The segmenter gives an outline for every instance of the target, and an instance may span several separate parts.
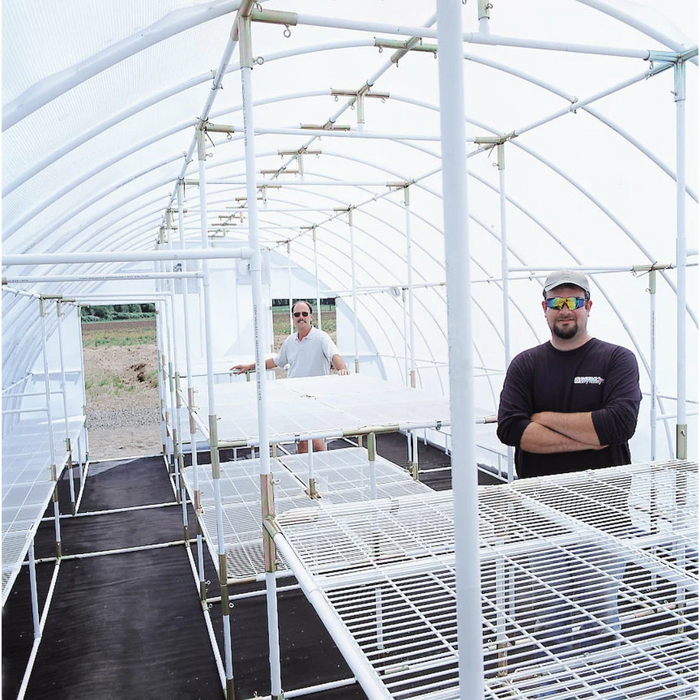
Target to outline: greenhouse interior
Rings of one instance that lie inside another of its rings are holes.
[[[481,700],[697,698],[698,689],[698,6],[694,0],[354,0],[152,0],[31,2],[2,2],[2,503],[3,699],[272,698]],[[86,388],[86,307],[147,305],[154,310],[156,446],[143,452],[128,427],[120,431],[121,459],[96,458]]]

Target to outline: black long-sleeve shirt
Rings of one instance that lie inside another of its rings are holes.
[[[497,435],[502,442],[516,447],[516,468],[520,478],[626,464],[632,462],[628,442],[635,432],[641,396],[638,365],[635,356],[629,350],[594,338],[579,348],[569,351],[556,350],[549,341],[521,353],[512,360],[508,369],[500,399]],[[566,413],[591,412],[593,423],[601,445],[608,445],[606,449],[548,454],[530,453],[519,448],[521,438],[533,414],[544,411]]]

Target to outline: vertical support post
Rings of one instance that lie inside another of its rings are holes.
[[[411,440],[411,471],[413,479],[419,481],[418,449],[418,433],[415,429],[410,432]]]
[[[221,501],[220,470],[215,389],[213,371],[213,349],[209,261],[205,258],[202,262],[202,279],[204,306],[204,318],[207,377],[207,388],[209,412],[209,436],[212,471],[212,481],[216,510],[218,553],[218,572],[221,596],[227,699],[231,700],[235,697],[230,619],[230,609],[228,597],[228,582],[223,523],[223,511]],[[197,131],[200,198],[200,231],[202,248],[208,247],[207,226],[206,177],[206,150],[203,129]]]
[[[167,430],[166,419],[165,394],[165,378],[162,371],[164,360],[164,352],[162,336],[163,335],[162,326],[162,301],[156,302],[156,334],[157,356],[158,378],[158,389],[160,413],[161,437],[163,458],[167,461]],[[159,281],[156,281],[156,290],[159,286]]]
[[[317,235],[317,228],[314,224],[312,228],[313,251],[314,257],[314,267],[316,291],[316,299],[317,317],[318,329],[322,331],[322,314],[320,294],[319,272],[318,267]]]
[[[687,263],[685,200],[686,176],[685,135],[686,128],[685,123],[686,78],[684,61],[680,60],[674,65],[674,94],[676,105],[676,147],[677,165],[676,169],[677,217],[676,259],[677,269],[677,411],[676,434],[676,459],[687,459],[686,383],[686,261]]]
[[[409,187],[407,184],[404,188],[405,223],[406,239],[407,261],[408,304],[410,348],[409,381],[412,388],[416,387],[415,341],[415,327],[414,304],[412,250],[410,196]]]
[[[500,142],[497,146],[497,160],[499,176],[500,213],[501,235],[501,268],[504,330],[504,356],[506,371],[512,358],[510,343],[510,319],[509,296],[508,261],[508,244],[506,218],[506,193],[505,170],[505,144]],[[508,484],[514,480],[514,448],[507,446],[507,474]]]
[[[650,451],[650,458],[652,462],[656,459],[657,441],[657,409],[656,382],[657,378],[656,355],[656,301],[657,273],[655,269],[651,269],[649,275],[649,285],[648,290],[650,297],[650,399],[651,403],[650,408],[650,436],[651,440]]]
[[[469,230],[464,108],[463,51],[461,4],[452,0],[437,0],[438,63],[439,81],[442,166],[448,322],[449,368],[453,448],[452,452],[459,663],[460,700],[482,700],[484,689],[478,526],[477,475],[474,441],[474,412],[472,313],[471,308]]]
[[[32,613],[34,636],[35,641],[41,636],[40,619],[39,613],[38,592],[36,572],[36,565],[34,545],[34,537],[32,536],[29,546],[28,553],[28,557],[30,581],[30,588]]]
[[[308,460],[308,475],[309,483],[308,494],[310,498],[318,498],[314,468],[314,442],[311,438],[308,442],[308,450],[307,454]]]
[[[172,353],[174,372],[173,380],[174,384],[174,402],[173,406],[174,418],[173,422],[174,426],[173,432],[175,447],[174,467],[175,473],[176,499],[181,502],[183,510],[184,541],[189,541],[186,502],[186,495],[182,472],[184,465],[182,428],[181,411],[182,403],[180,395],[180,363],[178,349],[176,318],[176,307],[175,280],[171,278],[168,282],[170,305],[170,323],[172,335]],[[168,250],[173,251],[173,228],[170,211],[167,214],[168,228]],[[173,260],[169,263],[170,271],[174,271],[175,264]],[[186,285],[187,281],[183,279],[182,284]]]
[[[189,417],[190,448],[193,479],[194,502],[193,507],[197,518],[201,512],[201,496],[199,484],[197,444],[197,426],[191,411],[195,406],[193,379],[192,360],[193,351],[190,330],[189,287],[189,281],[185,280],[183,284],[183,292],[182,296],[185,338],[185,352],[187,383],[188,405],[190,410]],[[196,536],[197,555],[200,598],[203,604],[206,600],[206,588],[204,566],[203,539],[201,529],[197,521]],[[183,251],[186,246],[184,228],[184,180],[179,180],[177,188],[178,223],[180,247]]]
[[[478,8],[479,30],[481,34],[487,35],[491,32],[489,30],[490,10],[492,7],[490,0],[478,0]]]
[[[171,360],[169,364],[169,378],[172,424],[173,456],[173,469],[175,488],[176,500],[181,503],[182,495],[181,474],[182,458],[181,451],[182,447],[180,409],[181,401],[177,392],[179,387],[178,357],[175,322],[174,295],[174,280],[170,279],[165,283],[169,293],[165,301],[165,306],[167,311],[169,331],[168,335],[169,353]],[[172,251],[172,236],[168,233],[168,249]],[[168,264],[172,268],[172,262]]]
[[[55,540],[56,556],[58,560],[62,557],[61,544],[60,513],[58,499],[57,464],[55,446],[51,400],[48,355],[48,338],[46,324],[46,317],[45,300],[42,296],[39,301],[40,307],[40,315],[42,334],[42,355],[47,412],[47,424],[49,440],[50,464],[51,479],[54,481],[53,504],[55,527]]]
[[[287,240],[287,254],[288,262],[287,266],[288,284],[289,311],[290,335],[294,333],[294,321],[292,312],[293,308],[292,274],[291,257],[291,240]]]
[[[353,309],[354,345],[354,359],[355,373],[359,373],[358,327],[357,298],[356,263],[354,235],[353,214],[352,207],[348,207],[348,219],[351,256],[352,297]]]
[[[367,444],[369,469],[370,498],[373,500],[377,498],[376,469],[376,434],[372,432],[368,434]]]
[[[59,349],[62,394],[66,437],[66,447],[68,455],[67,466],[67,473],[69,481],[69,489],[72,514],[75,515],[76,511],[76,504],[75,487],[73,477],[73,460],[72,443],[69,431],[70,425],[68,411],[68,404],[63,347],[62,324],[63,313],[62,312],[62,303],[59,299],[56,304],[57,316],[57,326]]]
[[[240,58],[243,108],[247,197],[249,204],[249,246],[252,250],[251,267],[255,337],[255,361],[257,367],[263,367],[265,359],[263,354],[264,314],[262,287],[262,270],[258,224],[258,217],[256,193],[255,145],[254,138],[252,76],[253,63],[252,52],[251,20],[239,16]],[[271,679],[271,695],[274,700],[282,700],[282,691],[279,634],[274,564],[276,554],[273,541],[264,534],[266,554],[266,592]],[[267,402],[266,373],[259,371],[256,375],[261,484],[265,483],[272,492],[270,460],[270,444],[267,420]],[[272,499],[263,497],[263,520],[274,516]]]

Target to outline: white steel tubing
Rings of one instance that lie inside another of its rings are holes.
[[[163,342],[163,324],[162,321],[156,323],[157,366],[159,380],[158,385],[160,421],[161,431],[162,453],[165,460],[167,457],[167,432],[165,406],[165,383],[162,370],[164,353]],[[163,318],[163,306],[162,301],[157,301],[157,311]]]
[[[474,394],[473,377],[469,234],[469,220],[465,140],[464,135],[464,89],[461,26],[461,4],[448,0],[437,0],[439,53],[438,57],[445,249],[448,314],[450,401],[453,446],[452,453],[452,480],[454,504],[455,557],[460,700],[481,700],[484,691],[478,525],[477,475],[474,433]]]
[[[312,231],[313,245],[314,272],[316,291],[317,321],[319,330],[322,330],[322,314],[320,294],[320,288],[318,264],[317,235],[317,230],[315,226]]]
[[[404,190],[405,226],[406,240],[408,309],[408,322],[409,326],[410,348],[409,382],[412,388],[416,388],[415,333],[415,320],[414,297],[413,272],[412,244],[411,225],[410,194],[409,187],[407,185]]]
[[[179,399],[177,392],[180,373],[180,364],[178,352],[176,317],[175,306],[176,298],[174,284],[174,280],[170,279],[165,282],[169,289],[170,324],[172,335],[172,350],[174,375],[171,379],[172,385],[172,401],[174,416],[174,422],[177,432],[174,470],[175,474],[175,487],[177,491],[177,497],[181,498],[183,521],[183,530],[186,531],[188,524],[185,486],[181,473],[181,467],[184,463],[182,459],[182,429],[181,412],[178,407]],[[168,250],[173,251],[173,237],[172,228],[168,233]],[[170,262],[169,266],[171,273],[175,266]]]
[[[308,473],[309,495],[310,497],[314,497],[316,489],[315,488],[314,456],[314,449],[313,440],[309,440],[308,443],[307,459],[308,463]]]
[[[295,187],[299,188],[306,187],[331,186],[348,187],[390,187],[393,183],[387,180],[367,181],[356,181],[327,179],[311,180],[276,180],[260,180],[256,182],[256,187],[264,187],[270,185],[283,188],[288,187]],[[246,180],[236,177],[231,179],[214,179],[206,181],[208,185],[218,185],[222,186],[239,185],[246,185]],[[196,181],[192,182],[188,177],[186,183],[196,185]],[[432,140],[438,141],[440,136],[432,136]],[[386,138],[398,138],[395,134]],[[303,130],[302,133],[307,134],[309,130]],[[313,209],[313,211],[322,211],[317,209]],[[330,133],[324,131],[324,134]]]
[[[204,260],[213,259],[246,258],[250,257],[250,251],[246,248],[224,249],[197,249],[168,251],[164,250],[69,253],[19,254],[3,255],[2,262],[3,266],[22,265],[67,264],[105,262],[138,262],[200,259]]]
[[[287,240],[287,270],[288,288],[289,310],[290,336],[294,333],[294,325],[292,309],[293,309],[292,273],[291,256],[291,240]]]
[[[46,623],[51,603],[54,593],[60,568],[60,559],[55,567],[46,597],[39,627],[39,637],[35,639],[31,650],[30,655],[22,682],[17,696],[17,700],[23,700],[31,677],[31,673],[35,662],[41,640],[41,636]]]
[[[357,300],[356,258],[356,250],[354,236],[353,209],[348,207],[348,218],[351,264],[352,301],[353,315],[353,329],[354,351],[354,372],[359,374],[359,336],[358,323]]]
[[[145,272],[141,273],[114,273],[92,274],[39,275],[17,276],[18,277],[11,276],[3,277],[3,284],[10,284],[58,282],[66,282],[121,280],[159,279],[164,278],[195,278],[199,277],[199,273],[166,273]]]
[[[196,432],[197,434],[196,423],[192,420],[190,412],[194,407],[190,405],[190,396],[193,395],[192,351],[192,340],[190,332],[190,321],[187,282],[184,282],[182,296],[185,339],[185,351],[188,394],[185,403],[188,409],[189,423],[190,427],[191,463],[193,470],[193,482],[194,498],[193,507],[195,511],[195,516],[198,517],[200,497]],[[184,226],[183,197],[184,182],[179,179],[177,187],[177,201],[179,240],[181,249],[185,249]],[[197,529],[196,539],[197,545],[197,558],[200,594],[204,593],[204,585],[205,578],[202,534],[199,527]],[[196,277],[200,277],[199,272]]]
[[[649,274],[650,315],[650,412],[650,429],[651,431],[650,458],[653,462],[656,458],[657,436],[656,437],[657,425],[657,398],[656,393],[657,389],[656,382],[657,373],[656,364],[656,270],[651,270]]]
[[[408,317],[406,292],[405,288],[402,288],[402,306],[403,328],[404,352],[404,383],[406,386],[410,386],[410,376],[409,372],[410,364],[409,349],[408,345],[409,341],[408,322]],[[377,292],[367,291],[366,294],[374,294]],[[410,459],[410,443],[409,445],[409,461]]]
[[[625,88],[647,79],[653,74],[648,70],[644,72],[627,79],[613,86],[572,104],[567,107],[528,125],[514,130],[513,136],[517,137],[531,130],[557,119],[570,113],[575,113],[578,109],[582,109],[586,106],[607,96],[622,90]]]
[[[61,389],[64,413],[64,421],[66,437],[66,446],[68,454],[67,459],[67,471],[69,482],[69,492],[73,514],[75,514],[76,499],[75,498],[75,489],[73,477],[72,451],[71,444],[69,417],[64,356],[63,347],[62,322],[62,303],[59,299],[56,304],[57,318],[57,326],[61,381]]]
[[[616,47],[600,46],[531,40],[493,35],[487,35],[473,32],[460,34],[460,46],[462,42],[480,44],[497,45],[558,51],[633,58],[648,60],[650,51],[642,49],[628,49]],[[295,24],[354,30],[426,38],[439,38],[439,25],[436,31],[427,27],[398,26],[389,24],[355,21],[346,19],[323,17],[294,13]],[[260,13],[252,13],[254,18]]]
[[[380,140],[416,141],[439,142],[439,136],[430,134],[419,134],[388,132],[375,132],[359,131],[352,129],[346,131],[321,129],[306,129],[290,127],[259,127],[254,132],[256,136],[269,135],[286,135],[329,138],[328,137],[336,138]],[[282,183],[302,187],[309,185],[320,184],[310,181],[296,181],[292,183]],[[465,141],[476,142],[477,136],[465,136]],[[266,181],[262,180],[257,185],[272,184],[277,184],[277,181]],[[238,126],[232,126],[231,129],[235,132],[243,130]],[[385,186],[387,183],[374,183],[378,186]],[[219,184],[230,184],[222,182]]]
[[[296,698],[323,692],[356,684],[357,680],[354,678],[350,678],[341,680],[325,683],[289,691],[285,691],[284,698]],[[267,695],[265,696],[260,696],[257,700],[275,700],[271,696]]]
[[[501,143],[497,146],[498,154],[499,182],[500,219],[501,231],[501,261],[502,295],[504,329],[503,333],[504,351],[504,368],[507,370],[511,360],[510,333],[510,307],[508,265],[508,247],[506,205],[505,149],[505,144]],[[510,445],[507,449],[507,475],[509,484],[514,478],[514,450]]]
[[[658,26],[652,26],[638,18],[626,12],[620,7],[611,4],[603,0],[576,0],[579,2],[617,19],[622,22],[656,40],[676,52],[680,52],[687,48],[684,44],[677,42],[672,38],[663,33]],[[693,62],[697,65],[697,57]]]
[[[47,412],[47,408],[43,407],[37,407],[39,408],[27,409],[2,409],[2,415],[13,415],[15,414]]]
[[[252,282],[255,335],[255,353],[257,401],[260,450],[260,476],[270,475],[270,444],[267,420],[267,400],[265,362],[263,350],[264,318],[262,280],[262,263],[258,230],[257,190],[255,180],[255,150],[252,75],[253,64],[251,26],[251,20],[239,18],[240,58],[243,111],[245,130],[245,145],[246,187],[249,221],[249,246],[253,252],[250,265]],[[271,681],[271,696],[282,697],[282,690],[279,634],[275,576],[266,576],[266,586],[268,593],[266,597]]]
[[[211,617],[207,605],[203,603],[202,609],[209,637],[211,647],[213,652],[222,689],[226,689],[226,678],[218,644],[211,620]],[[185,547],[195,581],[197,582],[198,573],[195,565],[190,547]]]
[[[175,470],[175,453],[176,449],[175,440],[176,435],[175,428],[176,411],[174,393],[172,349],[171,333],[172,329],[169,320],[169,302],[168,293],[163,281],[157,283],[164,293],[162,322],[164,335],[166,358],[167,362],[164,366],[165,378],[167,385],[165,389],[166,405],[169,406],[169,457],[172,461],[172,469]],[[162,270],[164,263],[160,262],[156,264]]]
[[[168,466],[168,475],[170,472],[170,458],[174,452],[172,435],[173,435],[172,425],[174,416],[173,411],[173,405],[171,393],[172,389],[170,382],[170,373],[169,369],[171,364],[170,355],[170,331],[167,320],[168,316],[168,307],[167,294],[163,288],[163,283],[159,280],[156,284],[156,289],[163,290],[163,297],[160,306],[161,312],[160,316],[161,336],[163,344],[163,363],[161,368],[163,377],[163,406],[166,418],[165,423],[165,445],[166,449],[164,457],[166,457]],[[162,269],[162,263],[156,263],[157,268]]]
[[[34,639],[39,639],[41,635],[40,626],[40,622],[36,573],[36,565],[34,547],[34,537],[32,536],[29,543],[28,556],[30,580],[31,607],[32,612]]]
[[[676,455],[677,459],[687,459],[686,383],[686,299],[687,295],[686,270],[687,259],[686,246],[685,182],[686,178],[686,169],[685,138],[686,134],[685,113],[686,86],[685,63],[680,60],[674,67],[674,97],[676,104],[676,130],[677,186],[676,191],[677,225],[676,254],[678,295],[677,302],[677,405],[678,417],[676,423],[677,436]]]
[[[367,660],[355,641],[340,622],[325,596],[308,573],[292,548],[281,533],[276,533],[273,539],[280,552],[289,566],[292,570],[307,598],[318,614],[363,689],[367,694],[370,700],[391,700],[391,697],[378,678],[376,673]]]
[[[213,345],[209,263],[205,258],[202,262],[203,278],[204,320],[208,397],[208,410],[210,426],[214,426],[217,420],[213,370]],[[224,564],[226,560],[222,507],[220,489],[220,475],[213,468],[218,461],[213,452],[218,451],[218,438],[211,434],[209,438],[212,467],[212,483],[215,499],[217,538],[218,546],[220,587],[225,591],[228,575]],[[206,172],[206,151],[203,131],[197,130],[199,178],[201,241],[202,246],[208,246],[207,229]],[[233,685],[234,674],[229,610],[223,607],[229,603],[222,601],[222,620],[224,643],[224,652],[227,688]]]
[[[56,546],[57,554],[60,554],[61,541],[60,518],[57,490],[58,484],[56,470],[57,464],[55,448],[52,411],[51,408],[51,398],[48,361],[48,351],[47,347],[48,341],[45,314],[45,301],[42,297],[39,301],[42,335],[42,357],[46,395],[47,428],[49,439],[49,446],[52,476],[54,483],[53,505],[54,515]]]

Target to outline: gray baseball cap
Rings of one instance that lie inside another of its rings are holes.
[[[559,286],[566,285],[572,285],[580,287],[590,295],[590,289],[589,282],[585,274],[579,271],[568,269],[563,269],[551,273],[547,278],[544,285],[544,292],[547,292]]]

